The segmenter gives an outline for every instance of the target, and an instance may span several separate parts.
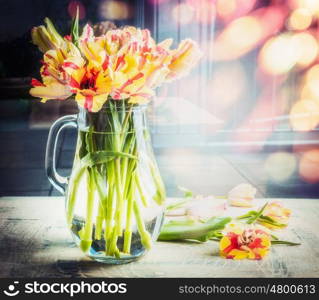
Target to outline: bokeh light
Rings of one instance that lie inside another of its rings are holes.
[[[303,32],[295,34],[291,37],[291,46],[294,50],[296,57],[295,57],[297,65],[304,67],[309,65],[317,58],[318,54],[318,43],[315,37],[311,34],[307,32]]]
[[[101,2],[100,7],[100,16],[106,20],[122,20],[127,19],[129,18],[131,13],[130,8],[127,3],[126,3],[122,1],[113,1],[105,0]]]
[[[270,155],[269,156],[266,160],[264,165],[264,169],[269,178],[274,181],[279,182],[285,181],[288,180],[295,171],[296,170],[297,162],[295,155],[287,152],[277,152]]]
[[[243,55],[250,51],[260,41],[262,34],[262,28],[260,23],[256,17],[247,16],[235,20],[229,24],[223,32],[217,37],[212,49],[213,53],[213,59],[217,61],[229,60],[238,58]]]
[[[280,32],[284,25],[285,24],[288,13],[287,9],[283,6],[279,5],[272,5],[267,7],[264,7],[260,8],[252,12],[251,15],[252,16],[258,19],[261,23],[263,31],[263,37],[266,38],[270,37]]]
[[[206,24],[213,24],[215,20],[216,12],[215,0],[186,0],[186,3],[194,8],[195,12],[196,19],[199,23]]]
[[[307,131],[315,129],[319,122],[319,102],[314,100],[309,99],[305,99],[303,100],[297,101],[293,106],[290,112],[290,123],[293,129],[297,131]]]
[[[313,66],[308,70],[303,78],[302,83],[300,87],[301,91],[300,95],[302,99],[310,99],[319,100],[319,88],[318,90],[319,82],[319,64],[317,64]]]
[[[290,0],[290,6],[293,8],[302,8],[307,9],[312,13],[310,14],[315,15],[319,13],[319,1],[317,0]]]
[[[308,99],[319,100],[319,91],[318,87],[319,83],[319,65],[314,65],[306,74],[303,78],[300,88],[301,92],[300,93],[300,98],[303,99]]]
[[[315,183],[319,182],[319,149],[314,149],[308,151],[303,154],[300,160],[299,167],[299,173],[302,178],[306,181],[310,183]]]
[[[272,38],[266,42],[260,52],[259,57],[259,61],[262,69],[267,73],[275,75],[283,74],[289,71],[296,63],[296,51],[293,47],[291,35],[287,34],[282,34],[273,38]]]
[[[179,4],[174,7],[172,11],[172,15],[174,20],[178,23],[182,25],[184,25],[190,23],[194,18],[195,12],[194,8],[190,5],[185,3],[181,4]]]
[[[237,7],[237,0],[217,0],[216,3],[216,10],[219,17],[226,18],[231,16],[236,13]]]
[[[273,95],[278,93],[276,88],[272,89],[266,88],[261,92],[261,95],[254,101],[254,105],[251,110],[251,111],[239,127],[237,131],[234,132],[233,137],[234,141],[238,143],[235,150],[240,149],[238,150],[248,152],[255,151],[260,151],[266,143],[267,140],[272,133],[275,127],[278,122],[276,116],[281,114],[282,110],[281,99],[277,96],[276,102],[272,101]]]
[[[211,80],[207,83],[208,91],[207,93],[210,100],[209,106],[213,106],[215,111],[222,111],[228,108],[240,99],[247,90],[248,83],[246,78],[246,74],[244,68],[240,62],[230,62],[232,63],[223,64],[217,67],[215,70]]]
[[[288,28],[292,30],[304,30],[308,28],[311,24],[312,20],[312,16],[309,10],[305,8],[300,8],[293,11],[289,18],[288,24]]]
[[[314,80],[319,80],[319,64],[317,64],[313,66],[307,71],[306,75],[306,79],[308,82]]]
[[[86,14],[86,10],[84,6],[81,1],[70,1],[68,5],[68,12],[70,17],[73,18],[76,16],[77,10],[78,8],[79,10],[79,19],[81,20],[85,18]]]
[[[227,23],[228,22],[240,17],[246,15],[252,10],[255,5],[257,1],[258,0],[216,0],[216,11],[218,18]]]

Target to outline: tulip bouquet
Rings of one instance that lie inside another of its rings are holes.
[[[196,43],[189,39],[182,41],[177,49],[171,50],[173,39],[167,39],[156,45],[147,29],[142,30],[134,27],[126,27],[109,31],[104,35],[95,38],[93,28],[88,24],[84,27],[83,32],[80,36],[78,26],[73,25],[72,34],[63,38],[58,34],[51,21],[46,17],[45,22],[48,27],[40,26],[32,29],[32,40],[44,54],[41,71],[42,82],[35,79],[31,80],[34,87],[30,90],[32,96],[40,98],[45,102],[50,99],[64,100],[74,95],[78,105],[92,112],[98,112],[102,107],[110,103],[117,104],[123,99],[128,107],[147,103],[155,94],[153,90],[164,82],[168,82],[186,75],[199,60],[201,53]]]
[[[144,248],[150,248],[152,238],[148,231],[148,225],[143,222],[142,207],[150,207],[154,203],[161,207],[165,199],[165,190],[148,141],[149,133],[144,124],[143,116],[137,112],[154,97],[154,89],[164,83],[179,78],[188,73],[199,60],[201,53],[196,43],[189,39],[182,41],[176,49],[171,49],[172,39],[165,40],[160,43],[156,43],[148,30],[131,27],[110,30],[100,36],[95,36],[93,28],[86,24],[80,35],[78,15],[73,21],[70,35],[62,37],[48,18],[45,19],[46,26],[33,27],[32,34],[33,43],[44,53],[40,72],[42,80],[33,79],[30,93],[44,102],[50,99],[64,100],[68,98],[74,98],[86,123],[79,131],[76,153],[67,193],[67,220],[78,240],[81,248],[85,253],[102,252],[108,256],[117,258],[131,254],[137,234]],[[77,208],[81,201],[85,202],[85,211],[80,219],[77,215]],[[145,178],[148,173],[155,188],[149,193],[150,186]],[[132,233],[136,227],[138,234]]]

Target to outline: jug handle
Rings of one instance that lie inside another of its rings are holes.
[[[68,177],[66,177],[59,175],[56,169],[56,153],[59,136],[63,129],[70,127],[77,128],[77,115],[68,115],[63,117],[62,117],[55,121],[52,125],[49,132],[46,148],[45,163],[45,167],[47,176],[52,185],[61,193],[64,195],[65,193],[65,186],[68,181]]]

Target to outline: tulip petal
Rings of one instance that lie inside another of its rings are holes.
[[[88,90],[83,90],[85,91],[78,92],[76,95],[75,99],[79,105],[91,112],[95,112],[99,111],[107,100],[108,98],[108,94],[94,94],[92,91]]]
[[[42,98],[44,102],[45,101],[49,99],[51,99],[64,100],[72,95],[72,94],[68,86],[63,85],[56,82],[48,86],[37,86],[31,89],[30,92],[31,95],[38,98]]]
[[[168,80],[180,78],[181,77],[187,75],[190,70],[198,61],[202,55],[202,54],[198,46],[194,41],[188,39],[182,41],[179,46],[177,50],[175,50],[173,54],[173,58],[171,62],[168,66],[171,72],[168,74],[167,78]]]

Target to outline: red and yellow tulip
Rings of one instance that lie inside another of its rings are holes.
[[[77,43],[78,47],[68,38],[63,38],[59,35],[50,21],[46,18],[47,28],[43,26],[32,29],[33,42],[44,52],[43,65],[41,69],[42,82],[36,80],[32,81],[34,87],[30,91],[31,95],[41,98],[43,102],[49,99],[56,99],[63,100],[73,95],[79,105],[93,112],[99,111],[108,98],[116,100],[125,100],[133,104],[141,104],[149,101],[154,94],[154,89],[163,83],[186,75],[198,61],[201,55],[200,51],[196,43],[191,40],[183,40],[177,49],[170,50],[172,40],[168,39],[158,44],[153,40],[148,30],[132,27],[110,30],[104,35],[95,38],[92,26],[86,25]]]
[[[270,202],[265,208],[264,213],[263,211],[263,216],[268,217],[275,221],[274,225],[268,222],[262,222],[262,219],[259,220],[259,223],[271,229],[283,228],[284,227],[288,225],[288,222],[291,214],[291,210],[283,206],[283,204],[279,202]],[[276,226],[276,223],[279,223],[281,225],[280,227]]]
[[[220,253],[222,257],[229,259],[233,259],[237,260],[244,259],[259,260],[266,256],[269,251],[271,244],[271,238],[269,234],[264,230],[254,226],[248,226],[231,224],[228,228],[227,232],[220,241]]]

